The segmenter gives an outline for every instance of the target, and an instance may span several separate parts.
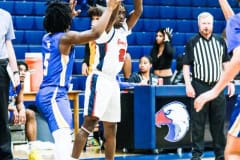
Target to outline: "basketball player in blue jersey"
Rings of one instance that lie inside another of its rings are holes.
[[[53,136],[55,144],[55,160],[67,160],[71,159],[71,143],[72,139],[71,135],[73,124],[70,103],[67,94],[68,86],[72,72],[73,63],[75,56],[74,45],[87,43],[89,41],[97,39],[105,29],[112,14],[114,9],[119,6],[120,0],[108,0],[107,7],[105,11],[99,20],[98,23],[89,30],[81,32],[71,31],[69,30],[71,25],[72,19],[76,12],[75,8],[77,1],[75,0],[70,0],[69,4],[59,1],[50,1],[46,10],[44,21],[44,27],[47,33],[42,40],[43,68],[43,79],[36,97],[36,100],[38,109],[45,119],[46,119]]]
[[[239,73],[240,69],[240,34],[239,30],[240,26],[240,13],[234,15],[234,13],[227,1],[228,0],[219,0],[219,2],[226,20],[227,20],[226,35],[227,33],[227,41],[228,53],[232,52],[233,56],[230,61],[227,68],[218,82],[212,89],[196,98],[194,106],[196,110],[196,111],[200,111],[206,102],[207,102],[215,98],[234,77]],[[228,133],[227,138],[227,143],[225,148],[225,152],[224,154],[225,160],[239,160],[240,158],[240,96],[238,96],[236,104],[230,120],[230,124]]]
[[[100,119],[103,123],[104,129],[105,144],[104,142],[105,154],[105,159],[109,160],[113,160],[114,158],[116,146],[116,142],[117,122],[120,122],[121,109],[120,106],[120,92],[119,85],[116,79],[117,74],[119,73],[122,68],[125,59],[127,47],[127,37],[141,15],[142,11],[142,0],[134,0],[134,10],[130,14],[128,18],[123,21],[120,21],[116,19],[110,22],[105,32],[100,38],[96,40],[97,46],[96,50],[97,54],[96,54],[92,72],[88,77],[86,83],[85,97],[84,106],[84,121],[82,126],[75,140],[72,155],[73,158],[77,160],[79,157],[89,135],[93,130],[95,126]],[[126,12],[122,6],[120,6],[119,10],[118,19],[120,14],[124,14],[124,18],[126,13]],[[115,26],[116,22],[120,22],[118,27]]]

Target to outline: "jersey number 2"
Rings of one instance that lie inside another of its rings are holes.
[[[125,49],[120,49],[119,52],[119,62],[124,62],[124,58],[126,51]]]

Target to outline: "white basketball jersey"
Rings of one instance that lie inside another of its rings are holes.
[[[113,27],[109,33],[103,33],[100,38],[96,41],[97,45],[95,61],[93,68],[96,70],[101,71],[101,72],[110,76],[114,76],[115,77],[121,70],[125,59],[127,47],[128,46],[127,41],[127,37],[129,34],[128,28],[126,23],[124,23],[124,26],[118,29],[114,28]]]

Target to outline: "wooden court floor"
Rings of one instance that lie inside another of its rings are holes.
[[[173,152],[169,153],[163,152],[165,153],[153,154],[147,154],[139,153],[135,154],[133,153],[129,153],[117,152],[115,158],[115,160],[190,160],[191,156],[191,152],[175,153]],[[104,160],[104,152],[102,151],[91,148],[81,154],[81,160]],[[13,148],[13,152],[15,160],[27,160],[28,158],[28,154],[29,152],[26,145],[15,145]],[[42,156],[42,160],[53,160],[53,150],[52,150],[46,149],[48,150],[38,150],[38,153]],[[206,152],[205,152],[202,158],[202,160],[214,160],[214,155],[212,151],[208,151]]]
[[[191,156],[191,153],[187,152],[185,153],[183,153],[180,155],[176,153],[169,153],[151,154],[140,154],[122,153],[117,153],[115,157],[115,160],[190,160]],[[93,154],[85,152],[82,157],[82,158],[79,159],[88,160],[104,160],[104,155],[103,153],[99,154]],[[203,156],[202,160],[215,160],[213,152],[209,151],[210,152],[205,152]],[[84,157],[85,156],[87,157]]]

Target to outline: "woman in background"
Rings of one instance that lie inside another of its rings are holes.
[[[171,63],[173,58],[174,50],[171,44],[172,33],[172,29],[166,28],[162,28],[158,30],[157,29],[155,41],[150,53],[151,58],[152,56],[153,66],[153,73],[158,76],[158,77],[163,79],[163,84],[166,85],[171,84],[171,75],[172,77]]]

